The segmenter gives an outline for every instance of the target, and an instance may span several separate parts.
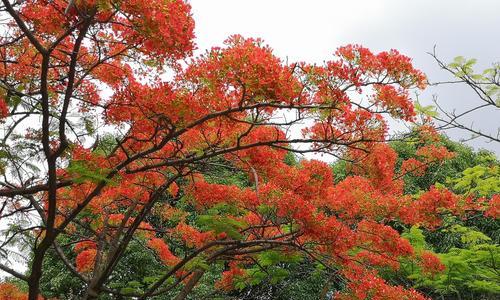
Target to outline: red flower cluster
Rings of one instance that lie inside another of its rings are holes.
[[[491,217],[496,219],[500,218],[500,194],[495,194],[490,200],[488,204],[488,207],[485,213],[486,216]]]
[[[9,112],[8,107],[6,103],[3,99],[0,99],[0,119],[6,118],[8,116]]]
[[[4,283],[0,283],[0,299],[9,300],[26,300],[28,299],[28,295],[19,290],[19,288],[15,285],[11,283],[5,282]]]
[[[384,280],[377,276],[376,271],[368,271],[357,266],[356,266],[343,273],[345,277],[349,279],[348,287],[348,291],[336,294],[334,299],[339,300],[357,300],[361,299],[384,300],[426,300],[426,298],[413,289],[406,289],[401,286],[389,286]]]
[[[418,224],[430,228],[434,228],[441,225],[442,221],[440,214],[446,212],[452,212],[456,210],[459,202],[459,197],[446,189],[439,189],[433,186],[429,191],[425,192],[417,199],[409,201],[409,204],[402,209],[401,216],[402,220],[410,224]]]
[[[87,273],[92,271],[94,267],[96,254],[97,254],[97,250],[95,249],[88,249],[81,251],[77,256],[75,262],[76,260],[76,268],[79,272],[83,273]]]
[[[174,265],[180,260],[176,256],[172,254],[168,246],[162,239],[158,238],[153,238],[148,241],[148,247],[149,247],[156,251],[156,252],[162,261],[165,265]]]
[[[444,264],[442,264],[439,258],[433,252],[429,251],[423,251],[420,256],[420,265],[423,271],[428,274],[430,275],[434,275],[443,272],[446,268]]]
[[[229,291],[234,289],[234,283],[236,280],[240,280],[244,278],[246,276],[246,272],[238,266],[235,262],[231,262],[229,266],[229,270],[223,272],[222,274],[222,278],[216,283],[216,287],[223,290]]]
[[[215,239],[214,233],[211,231],[206,232],[202,232],[192,226],[181,222],[174,229],[172,233],[174,236],[178,235],[185,244],[189,247],[194,247],[198,248]]]

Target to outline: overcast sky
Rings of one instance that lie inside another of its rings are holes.
[[[264,39],[275,51],[278,56],[294,61],[320,62],[330,59],[332,54],[337,47],[351,43],[361,44],[375,51],[387,50],[393,48],[413,58],[415,66],[424,71],[431,81],[451,79],[448,74],[441,70],[427,53],[436,45],[438,57],[450,62],[457,55],[479,59],[478,68],[487,68],[491,62],[500,62],[500,0],[379,0],[354,0],[346,1],[324,0],[190,0],[196,22],[197,43],[200,51],[221,44],[229,35],[237,33],[247,37],[259,37]],[[464,87],[447,86],[439,88],[430,88],[420,96],[422,102],[429,102],[434,94],[450,109],[455,108],[459,111],[478,103],[472,91]],[[490,110],[475,115],[467,122],[472,122],[485,131],[494,130],[500,126],[500,110]],[[476,140],[470,144],[500,153],[500,144]],[[456,139],[470,136],[463,132],[450,132],[450,136]]]

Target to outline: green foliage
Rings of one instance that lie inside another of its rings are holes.
[[[73,176],[72,180],[76,183],[83,183],[88,181],[96,183],[103,181],[110,183],[111,182],[106,176],[109,170],[105,169],[93,169],[88,166],[84,161],[72,161],[66,170]]]
[[[500,259],[500,248],[498,245],[486,244],[478,244],[465,249],[453,248],[448,252],[439,255],[440,259],[446,267],[446,271],[432,278],[428,278],[420,283],[423,286],[431,287],[444,294],[457,293],[464,293],[468,289],[477,292],[483,292],[487,294],[495,294],[500,293],[500,277],[496,265]]]
[[[497,83],[498,81],[498,75],[500,72],[500,63],[494,63],[491,67],[486,69],[481,72],[475,72],[474,67],[478,61],[474,58],[470,59],[467,59],[462,56],[458,56],[449,64],[447,66],[453,73],[456,77],[465,80],[466,82],[471,81],[475,84],[481,84],[486,96],[495,102],[496,106],[500,107],[500,88]]]
[[[257,260],[260,265],[264,267],[276,265],[282,262],[285,263],[297,263],[301,261],[303,257],[299,254],[284,254],[284,253],[272,250],[268,250],[260,253],[257,256]]]
[[[234,205],[229,204],[225,203],[219,203],[207,210],[207,214],[215,216],[216,215],[238,215],[239,211],[237,207]]]
[[[414,105],[416,112],[431,117],[436,117],[439,115],[436,107],[432,105],[425,106],[421,105],[417,100]]]
[[[196,257],[188,262],[186,265],[186,269],[192,271],[193,271],[198,269],[207,271],[210,267],[206,260],[202,257]]]
[[[225,232],[228,236],[234,239],[238,240],[242,238],[242,234],[238,231],[243,228],[247,225],[244,223],[230,218],[217,215],[200,215],[197,220],[197,224],[205,231],[213,230],[217,234]]]
[[[44,272],[40,282],[40,288],[44,296],[49,298],[68,299],[73,296],[78,296],[82,297],[85,291],[85,288],[80,280],[67,269],[54,250],[50,249],[44,261]],[[74,252],[69,248],[63,248],[64,252],[70,260],[74,260],[75,256]],[[66,240],[59,239],[59,243],[64,244]]]
[[[288,165],[293,166],[297,166],[299,164],[299,160],[298,159],[294,153],[289,151],[286,155],[284,159],[284,162]]]
[[[241,282],[240,285],[241,290],[230,293],[226,295],[222,295],[220,299],[262,299],[285,300],[314,300],[323,299],[320,297],[326,285],[330,290],[336,288],[336,282],[327,283],[329,273],[324,268],[318,267],[312,260],[295,258],[293,262],[274,261],[272,266],[264,267],[265,271],[256,267],[247,270],[247,275],[251,275],[251,282]],[[273,254],[264,254],[264,256],[278,257]],[[331,295],[331,291],[328,295]]]
[[[444,146],[450,151],[456,154],[455,158],[446,161],[440,164],[430,165],[424,176],[419,176],[407,175],[403,177],[405,184],[405,193],[410,194],[415,194],[422,190],[428,190],[433,185],[440,183],[446,184],[447,187],[452,188],[451,183],[449,181],[459,177],[461,173],[468,168],[472,168],[478,165],[483,165],[487,167],[499,164],[493,153],[482,151],[475,152],[472,148],[460,143],[454,142],[450,140],[445,136],[441,136],[440,144]],[[397,152],[398,156],[397,166],[401,166],[402,162],[405,160],[416,157],[416,150],[420,143],[409,141],[396,141],[389,144]]]
[[[229,161],[222,159],[218,158],[204,166],[204,168],[202,171],[207,182],[228,185],[235,185],[241,187],[246,187],[251,186],[248,178],[248,174],[240,169],[232,165]]]
[[[250,268],[245,269],[246,276],[234,285],[240,290],[243,290],[255,285],[266,284],[275,285],[290,277],[290,272],[289,267],[302,261],[302,256],[299,254],[287,254],[277,251],[270,250],[259,253],[254,261],[257,263]]]
[[[442,231],[454,235],[458,235],[463,246],[462,248],[454,247],[443,253],[438,254],[439,258],[446,268],[443,273],[435,274],[427,274],[411,261],[407,260],[402,262],[402,269],[407,277],[413,281],[416,287],[442,295],[458,295],[458,297],[469,295],[472,293],[477,296],[485,297],[486,300],[500,292],[500,274],[498,268],[498,264],[500,260],[500,245],[491,243],[491,239],[482,232],[460,225],[456,224]],[[413,225],[408,231],[403,234],[403,237],[409,240],[416,250],[418,252],[425,250],[431,250],[431,246],[425,240],[424,231]]]
[[[465,193],[473,193],[482,196],[491,196],[494,194],[500,193],[500,165],[477,165],[475,166],[464,170],[459,178],[451,178],[446,182],[452,185],[453,189],[458,192]]]
[[[346,178],[349,174],[348,163],[344,160],[339,160],[332,164],[332,167],[334,175],[334,182],[337,183],[341,181]]]
[[[414,226],[406,230],[403,235],[414,247],[417,253],[424,250],[436,252],[447,269],[441,274],[425,274],[415,262],[406,261],[402,262],[401,274],[388,273],[388,277],[403,284],[409,284],[398,277],[404,276],[409,279],[413,285],[434,298],[460,299],[495,299],[500,292],[498,264],[500,257],[498,242],[500,235],[500,229],[499,222],[477,214],[472,218],[465,220],[452,217],[448,217],[440,229],[433,231],[424,230]],[[500,191],[500,177],[499,170],[500,164],[493,154],[485,151],[476,152],[469,147],[442,137],[440,143],[456,154],[455,158],[438,165],[430,166],[424,175],[419,177],[411,175],[404,176],[406,194],[415,194],[428,189],[431,185],[442,186],[450,189],[459,194],[489,197]],[[405,160],[416,156],[417,143],[398,141],[390,144],[398,153],[400,165]],[[474,62],[458,59],[457,63],[468,64],[465,69],[468,73]]]
[[[490,238],[484,234],[482,232],[471,229],[471,228],[456,224],[456,225],[451,226],[450,229],[445,229],[442,231],[448,231],[452,233],[458,234],[462,243],[463,244],[467,246],[475,245],[491,241],[491,238]]]
[[[425,235],[424,237],[423,231],[416,226],[412,226],[409,230],[405,231],[402,235],[402,237],[408,240],[416,250],[421,250],[428,249],[428,246],[425,240]]]
[[[467,75],[474,76],[478,79],[477,80],[481,79],[480,74],[476,74],[472,73],[474,72],[473,68],[476,63],[477,63],[477,59],[467,59],[462,56],[458,56],[454,58],[454,61],[447,65],[450,68],[456,70],[455,76],[461,78],[459,77],[463,77]]]
[[[106,156],[110,154],[117,145],[117,139],[120,138],[116,136],[111,134],[106,134],[104,135],[96,138],[96,144],[95,148],[93,152],[94,153],[98,155]]]
[[[166,267],[157,261],[153,252],[146,250],[143,244],[139,241],[132,241],[127,249],[123,258],[121,259],[112,275],[108,287],[119,290],[124,293],[140,292],[161,276],[162,272],[166,272]],[[79,278],[69,271],[54,250],[50,249],[48,254],[44,262],[44,272],[41,282],[41,290],[43,295],[48,298],[56,298],[61,300],[68,299],[74,299],[74,297],[83,297],[86,288]],[[70,261],[74,261],[75,254],[71,247],[65,247],[61,246],[64,252]],[[102,294],[99,299],[106,300],[111,300],[116,298]],[[68,244],[69,240],[58,239],[60,245]]]

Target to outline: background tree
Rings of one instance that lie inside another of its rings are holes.
[[[428,296],[437,299],[447,298],[452,299],[495,299],[498,294],[497,276],[494,262],[499,253],[498,248],[500,228],[497,220],[478,214],[473,214],[465,220],[448,216],[442,226],[431,230],[422,229],[416,226],[410,227],[400,223],[390,224],[410,240],[416,251],[425,255],[426,251],[437,253],[443,264],[442,272],[430,273],[423,272],[415,261],[403,263],[403,268],[396,272],[386,270],[382,273],[385,279],[394,284],[412,286]],[[402,178],[405,182],[405,194],[417,194],[427,190],[436,184],[442,184],[458,193],[473,194],[484,190],[483,196],[490,197],[498,193],[498,179],[494,172],[498,169],[498,162],[494,154],[486,151],[476,151],[460,143],[454,142],[441,135],[433,144],[439,144],[455,154],[454,158],[434,163],[405,174]],[[318,299],[318,295],[323,295],[322,299],[342,288],[345,281],[335,273],[329,275],[327,270],[307,260],[284,267],[291,273],[277,284],[265,281],[241,291],[236,298],[249,299]],[[407,139],[391,142],[391,146],[398,154],[397,166],[399,170],[404,162],[419,158],[417,151],[422,145],[422,139]],[[340,182],[353,173],[347,161],[337,161],[332,166],[335,176],[335,181]]]
[[[457,128],[465,131],[471,134],[470,139],[481,137],[494,142],[500,142],[500,127],[490,129],[486,130],[478,128],[472,122],[468,122],[463,119],[486,109],[498,112],[500,105],[500,63],[493,63],[491,67],[479,72],[474,69],[477,59],[467,59],[461,56],[456,57],[452,62],[448,64],[439,59],[434,50],[431,54],[439,66],[453,76],[454,80],[446,82],[438,82],[434,85],[451,84],[463,84],[471,88],[477,97],[469,102],[472,106],[463,111],[451,111],[443,107],[436,98],[434,99],[437,109],[433,117],[439,122],[440,129],[447,130]]]

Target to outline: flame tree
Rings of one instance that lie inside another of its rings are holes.
[[[67,268],[83,283],[86,299],[96,299],[101,293],[145,299],[180,287],[177,299],[185,299],[212,263],[227,262],[217,287],[229,290],[250,276],[242,267],[257,263],[254,255],[272,250],[289,255],[304,255],[341,274],[348,282],[345,292],[336,296],[340,299],[363,298],[370,294],[385,299],[422,299],[420,293],[389,285],[377,275],[376,266],[398,267],[398,257],[414,256],[411,245],[386,223],[394,220],[431,227],[439,225],[442,210],[458,214],[464,210],[457,196],[446,190],[433,188],[416,199],[402,195],[402,184],[394,170],[395,153],[383,143],[387,134],[385,115],[405,121],[414,121],[415,114],[409,92],[412,88],[424,88],[425,76],[412,66],[410,59],[394,50],[375,54],[357,44],[340,47],[324,65],[282,62],[262,40],[230,36],[223,47],[216,47],[194,58],[194,23],[188,3],[180,0],[136,0],[16,1],[2,0],[2,35],[0,43],[0,112],[3,126],[1,161],[3,178],[0,193],[0,217],[3,223],[13,219],[19,222],[1,245],[3,253],[16,236],[26,236],[30,254],[27,273],[18,271],[5,260],[0,269],[28,283],[28,299],[38,298],[44,259],[52,248]],[[107,285],[130,242],[137,241],[154,253],[165,269],[152,271],[156,279],[140,292],[120,291]],[[356,174],[333,186],[333,175],[326,163],[305,160],[295,167],[282,162],[289,151],[322,153],[364,160],[352,167]],[[252,187],[210,183],[201,170],[220,158],[247,172]],[[421,148],[421,159],[407,162],[407,172],[452,155],[434,145]],[[186,210],[178,204],[181,198],[194,209]],[[65,254],[69,246],[76,255],[74,261]],[[422,129],[422,138],[429,137],[430,128]],[[301,136],[292,135],[300,126]],[[152,216],[164,218],[152,223]],[[227,210],[212,210],[223,205]],[[175,214],[177,221],[168,223]]]

